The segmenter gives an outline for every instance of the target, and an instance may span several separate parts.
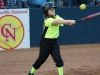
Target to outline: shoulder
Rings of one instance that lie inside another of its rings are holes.
[[[61,17],[59,15],[55,14],[55,17]]]
[[[58,15],[55,15],[56,19],[61,20],[63,20],[63,18]]]
[[[51,16],[50,18],[46,18],[45,21],[46,22],[54,20]]]
[[[53,21],[55,20],[52,18],[46,18],[44,22],[45,24],[45,26],[51,26]]]

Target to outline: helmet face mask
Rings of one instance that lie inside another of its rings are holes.
[[[43,4],[42,9],[44,15],[47,16],[48,14],[48,10],[51,8],[56,8],[54,4],[51,2],[45,2],[47,3]]]

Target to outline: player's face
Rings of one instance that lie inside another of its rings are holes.
[[[55,8],[50,8],[48,11],[48,15],[52,16],[55,15]]]

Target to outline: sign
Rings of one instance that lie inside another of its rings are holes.
[[[30,39],[29,35],[30,37],[29,32],[29,9],[1,9],[0,12],[0,50],[4,49],[5,50],[11,50],[23,48],[30,48],[30,41],[29,37]]]

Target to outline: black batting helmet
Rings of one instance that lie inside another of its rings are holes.
[[[54,8],[55,8],[57,7],[53,4],[55,3],[49,2],[47,2],[43,4],[42,9],[44,15],[46,16],[48,14],[48,10],[53,7]]]

